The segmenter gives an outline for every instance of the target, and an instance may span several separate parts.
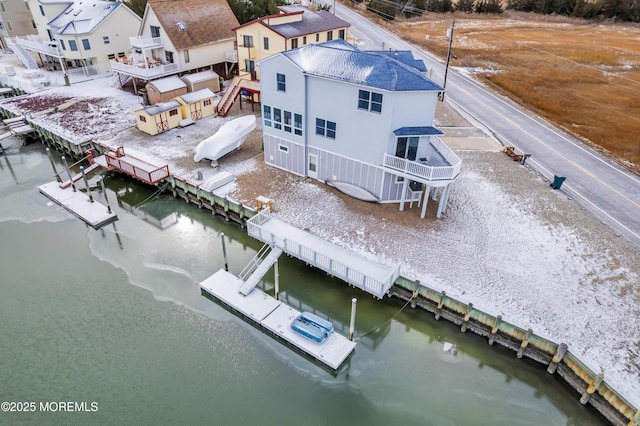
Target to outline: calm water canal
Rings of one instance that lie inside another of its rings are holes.
[[[184,202],[162,195],[131,210],[154,192],[116,175],[107,175],[108,196],[120,219],[96,232],[38,193],[36,186],[52,180],[52,168],[41,144],[33,144],[0,158],[0,401],[35,402],[38,409],[34,413],[0,412],[0,424],[187,424],[260,425],[599,425],[604,423],[592,409],[579,405],[579,396],[536,364],[516,359],[515,354],[488,346],[484,339],[460,333],[459,329],[425,312],[408,308],[391,320],[404,304],[392,300],[378,301],[288,257],[280,262],[280,283],[283,299],[300,309],[315,310],[330,317],[340,331],[347,332],[351,297],[359,298],[356,335],[361,337],[349,363],[334,376],[200,295],[198,283],[223,266],[220,232],[226,234],[230,270],[238,274],[261,246],[238,227]],[[42,412],[40,402],[85,402],[85,412]],[[442,351],[447,343],[457,344],[457,355]]]

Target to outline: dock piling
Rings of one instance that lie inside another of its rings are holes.
[[[274,264],[274,272],[275,290],[275,295],[274,295],[276,300],[279,300],[279,273],[278,264],[279,262],[277,258]]]
[[[80,166],[80,169],[83,179],[87,192],[89,199],[89,200],[92,204],[94,201],[91,190],[89,186],[85,171],[83,166]]]
[[[76,189],[72,174],[67,163],[65,156],[62,156],[61,159],[69,177],[73,191],[74,192],[76,192]]]
[[[549,365],[546,371],[550,374],[554,374],[556,370],[558,365],[563,358],[568,348],[567,344],[565,343],[561,343],[558,347],[558,348]]]
[[[104,195],[105,201],[107,205],[107,212],[110,213],[112,212],[110,206],[109,202],[105,188],[104,181],[104,176],[102,176],[100,181],[101,185],[101,188]]]
[[[54,176],[56,176],[57,180],[60,181],[56,167],[50,150],[47,146],[46,151],[48,155],[49,159],[49,160],[54,172]]]
[[[353,341],[353,337],[355,325],[355,321],[356,309],[357,300],[356,298],[352,298],[351,318],[350,318],[349,339],[351,341]]]
[[[221,238],[222,246],[224,261],[224,267],[225,271],[228,271],[228,264],[227,255],[224,237],[225,237],[225,233],[221,233]]]

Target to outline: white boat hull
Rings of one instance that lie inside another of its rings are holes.
[[[375,195],[364,189],[355,185],[349,183],[343,182],[330,182],[330,184],[340,191],[354,198],[370,202],[379,202],[379,199]]]
[[[226,122],[215,134],[200,142],[195,149],[194,161],[197,162],[203,159],[216,160],[238,148],[243,144],[248,134],[256,128],[256,117],[253,115],[247,115],[242,117]]]

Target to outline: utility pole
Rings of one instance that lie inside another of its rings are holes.
[[[447,28],[446,34],[449,39],[449,42],[446,62],[445,69],[444,80],[443,85],[443,89],[446,88],[446,84],[448,69],[451,55],[451,51],[455,22],[455,18],[452,22],[452,26],[448,29]],[[439,100],[444,101],[445,94],[444,90]]]

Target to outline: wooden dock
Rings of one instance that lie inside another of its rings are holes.
[[[256,326],[285,342],[295,349],[319,362],[333,370],[338,370],[354,349],[357,344],[334,331],[327,338],[324,342],[318,343],[302,336],[291,329],[291,322],[301,313],[258,289],[254,289],[245,297],[239,291],[244,282],[232,274],[222,269],[200,283],[201,292],[205,296],[219,301],[228,308],[248,319]]]
[[[97,201],[91,202],[88,195],[78,190],[74,190],[72,184],[63,188],[58,181],[53,181],[46,184],[40,185],[38,188],[41,193],[73,214],[91,226],[97,228],[114,220],[117,219],[117,215],[113,212],[108,211],[109,209]]]

